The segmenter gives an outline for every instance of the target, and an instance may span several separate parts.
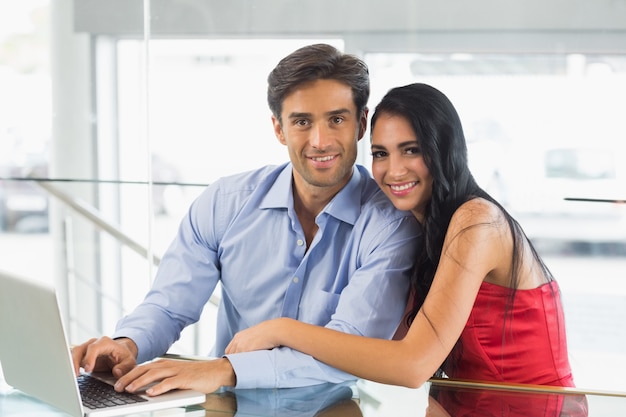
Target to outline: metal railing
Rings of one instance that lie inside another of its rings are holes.
[[[120,228],[108,221],[101,215],[97,209],[83,201],[76,198],[66,193],[53,185],[49,182],[38,181],[33,179],[34,182],[48,193],[72,209],[99,229],[105,232],[121,243],[129,248],[147,260],[149,256],[149,252],[147,248],[120,230]],[[152,255],[152,260],[153,264],[158,266],[160,262],[160,257],[156,255]]]
[[[147,260],[151,252],[143,245],[126,234],[117,226],[105,219],[97,209],[85,202],[70,195],[51,184],[51,180],[43,181],[31,177],[31,180],[48,193],[72,209],[78,214],[101,230],[105,232],[124,245],[131,249],[142,257]],[[220,299],[213,293],[209,301],[216,306],[219,305]],[[159,256],[152,254],[152,261],[154,265],[158,266],[161,260]]]
[[[153,253],[143,244],[122,231],[118,225],[106,219],[100,211],[92,205],[70,194],[54,185],[55,179],[30,177],[22,178],[1,178],[6,180],[32,181],[48,195],[68,208],[97,229],[111,237],[122,246],[128,248],[145,260],[151,259],[152,264],[157,267],[160,263],[161,257]],[[106,294],[101,284],[81,280],[82,283],[88,285],[97,297],[102,300],[106,299],[119,307],[121,312],[123,309],[122,300],[112,299],[110,294]],[[198,326],[192,326],[192,343],[194,352],[200,352],[201,338]],[[64,231],[65,235],[63,251],[67,253],[72,252],[71,233]],[[68,285],[72,286],[70,277],[74,275],[74,280],[81,279],[72,272],[72,265],[64,265]],[[216,308],[220,302],[220,297],[214,293],[210,296],[209,303]],[[70,322],[80,319],[80,314],[74,314],[70,311],[66,311]],[[71,306],[76,300],[70,300],[70,296],[74,295],[69,288],[65,288],[66,296]],[[104,181],[77,181],[59,180],[59,182],[80,182],[99,183]],[[73,324],[86,331],[93,332],[94,328],[90,330],[81,326],[81,323],[77,322]],[[206,186],[205,184],[177,184],[181,185]],[[115,183],[125,183],[116,180]]]

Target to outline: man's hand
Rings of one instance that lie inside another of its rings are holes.
[[[108,337],[103,337],[99,339],[92,339],[82,344],[72,348],[72,357],[75,373],[78,376],[81,366],[87,372],[112,372],[113,375],[118,378],[124,375],[136,366],[137,347],[131,339],[124,338],[114,340]]]
[[[138,366],[120,378],[115,385],[116,391],[124,391],[135,392],[151,384],[156,383],[147,389],[146,393],[152,397],[174,389],[192,389],[206,393],[211,393],[223,386],[236,386],[236,377],[234,371],[228,359],[222,357],[221,359],[202,361],[168,360],[159,360],[151,363]]]

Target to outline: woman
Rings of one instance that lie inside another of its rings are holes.
[[[227,349],[228,353],[285,346],[304,352],[330,365],[362,378],[389,384],[418,387],[439,371],[453,378],[563,386],[574,386],[568,358],[564,321],[558,286],[518,224],[502,206],[477,185],[468,168],[466,144],[460,120],[454,107],[443,93],[425,84],[412,84],[390,90],[377,107],[371,122],[372,172],[378,184],[397,208],[411,211],[423,226],[425,235],[425,251],[418,253],[413,281],[414,308],[409,317],[410,327],[402,340],[382,340],[350,335],[284,318],[268,321],[237,334]]]

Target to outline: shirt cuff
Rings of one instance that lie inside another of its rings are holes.
[[[240,389],[246,389],[264,387],[276,387],[277,385],[275,365],[272,356],[268,350],[256,351],[226,355],[225,356],[230,362],[235,373],[237,382],[235,388]]]
[[[152,355],[148,350],[149,342],[146,337],[142,332],[138,331],[134,331],[131,329],[125,329],[115,332],[111,337],[112,339],[123,338],[128,338],[132,340],[137,347],[138,351],[138,355],[136,359],[136,363],[139,364],[149,361],[155,358],[156,355]]]

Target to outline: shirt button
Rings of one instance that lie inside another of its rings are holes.
[[[299,278],[298,277],[294,277],[293,280],[293,282],[297,284],[299,282]]]
[[[304,241],[300,239],[297,240],[297,245],[300,246],[302,246],[304,243]]]

